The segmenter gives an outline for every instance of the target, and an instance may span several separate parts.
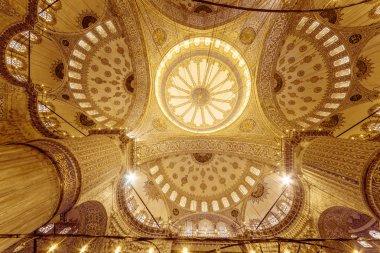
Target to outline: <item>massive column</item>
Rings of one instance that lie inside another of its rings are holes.
[[[21,233],[29,233],[51,219],[56,210],[59,205],[61,193],[60,192],[60,180],[59,175],[52,161],[47,156],[37,149],[28,146],[20,145],[4,145],[0,147],[0,234]],[[0,252],[17,241],[19,239],[0,239]]]
[[[310,198],[314,200],[320,208],[320,212],[332,206],[342,206],[351,208],[370,215],[380,217],[380,143],[376,142],[355,140],[340,139],[331,137],[318,137],[304,144],[305,148],[302,152],[302,162],[301,167],[304,178],[310,184],[312,189]]]
[[[115,141],[108,137],[99,135],[86,137],[60,140],[44,139],[36,140],[21,144],[0,145],[0,234],[28,234],[46,223],[55,216],[66,212],[76,204],[90,199],[107,188],[112,181],[119,175],[122,165],[122,156],[121,151]],[[0,252],[15,243],[15,239],[0,239]]]

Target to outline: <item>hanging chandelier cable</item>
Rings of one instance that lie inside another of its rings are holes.
[[[351,7],[363,4],[372,2],[374,0],[364,0],[359,2],[341,6],[337,6],[329,8],[304,9],[268,9],[256,8],[244,7],[226,4],[221,3],[217,3],[207,0],[191,0],[194,2],[202,3],[207,5],[211,5],[225,8],[241,10],[245,11],[258,12],[280,13],[298,13],[317,12],[326,11],[337,10]]]

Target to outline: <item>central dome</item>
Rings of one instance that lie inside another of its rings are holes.
[[[161,109],[169,120],[179,127],[190,132],[201,133],[207,133],[214,132],[226,127],[236,120],[242,113],[249,99],[251,88],[251,79],[249,70],[245,61],[237,50],[230,45],[218,39],[208,38],[192,38],[184,41],[174,47],[165,55],[158,68],[155,82],[156,94],[159,105]]]

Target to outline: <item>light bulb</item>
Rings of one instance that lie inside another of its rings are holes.
[[[82,253],[86,252],[87,248],[87,245],[85,245],[80,249],[80,253]]]
[[[115,253],[120,253],[121,251],[121,247],[119,246],[115,249]]]
[[[186,247],[184,247],[182,251],[182,253],[188,253],[188,248]]]
[[[57,249],[58,245],[57,244],[53,244],[49,249],[48,252],[53,252]]]
[[[154,253],[154,251],[153,247],[150,247],[148,253]]]
[[[283,176],[281,180],[282,180],[283,184],[288,185],[292,182],[291,176],[287,175],[286,175],[284,176]]]
[[[126,176],[127,183],[131,184],[131,183],[135,182],[135,181],[137,177],[135,173],[133,172],[131,172],[127,175]]]

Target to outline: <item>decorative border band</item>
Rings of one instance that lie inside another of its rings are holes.
[[[366,199],[369,206],[377,217],[380,218],[380,154],[377,154],[375,158],[373,160],[368,167],[367,173],[365,173],[364,186],[364,190]]]
[[[63,145],[52,140],[42,139],[31,141],[24,145],[31,146],[40,150],[50,158],[55,165],[60,176],[61,180],[61,200],[59,205],[56,210],[55,214],[61,214],[66,212],[72,208],[77,201],[81,190],[81,177],[80,168],[78,162],[75,158],[73,154],[65,147]]]

